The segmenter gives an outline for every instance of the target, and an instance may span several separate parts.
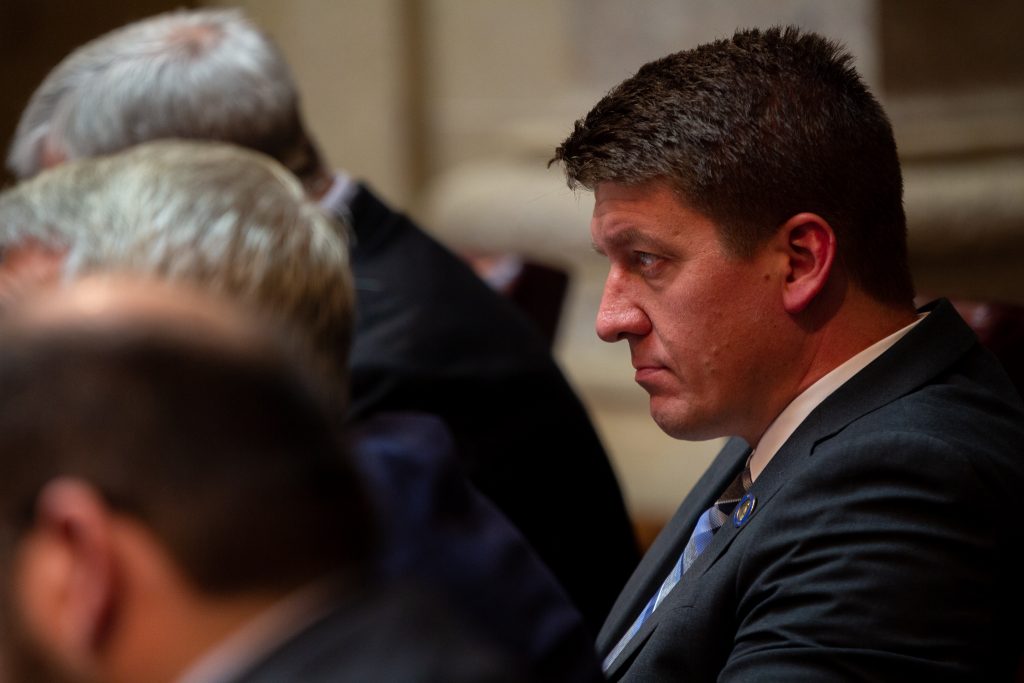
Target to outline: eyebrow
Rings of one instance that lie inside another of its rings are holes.
[[[628,227],[612,233],[605,241],[608,245],[614,247],[620,247],[630,245],[635,245],[646,248],[651,248],[659,252],[665,252],[670,250],[670,245],[666,242],[634,227]],[[591,243],[594,250],[599,254],[605,255],[605,251],[594,242]]]

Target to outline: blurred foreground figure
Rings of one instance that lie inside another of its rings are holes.
[[[840,48],[822,37],[792,28],[747,31],[648,63],[597,103],[556,151],[571,183],[595,190],[591,237],[611,265],[596,325],[602,340],[627,341],[637,382],[650,394],[650,415],[665,432],[682,440],[733,436],[650,549],[621,595],[599,636],[598,649],[611,681],[1007,680],[1023,648],[1024,585],[1020,580],[1024,534],[1015,505],[1024,486],[1024,407],[1005,373],[946,300],[915,310],[907,254],[900,167],[889,121]]]
[[[30,296],[7,312],[0,329],[0,501],[4,681],[24,683],[71,681],[110,683],[310,683],[334,681],[510,681],[501,665],[460,631],[439,608],[413,594],[378,588],[369,581],[372,541],[370,505],[320,387],[290,360],[290,347],[265,326],[221,302],[185,289],[117,279],[92,280]]]
[[[515,523],[558,577],[595,631],[639,557],[614,472],[584,409],[552,359],[546,342],[508,301],[493,292],[465,264],[403,216],[389,209],[367,186],[328,166],[303,124],[295,83],[281,54],[262,32],[237,11],[213,10],[164,14],[123,27],[74,51],[46,77],[26,108],[11,146],[8,165],[22,179],[65,161],[109,153],[159,137],[217,140],[249,147],[274,157],[299,178],[309,196],[350,223],[354,233],[352,264],[359,298],[351,361],[352,415],[358,419],[386,410],[417,410],[441,416],[452,432],[458,455],[473,482]]]
[[[118,155],[63,164],[0,194],[0,246],[4,251],[0,277],[13,297],[31,281],[59,276],[69,280],[91,273],[124,272],[202,287],[286,321],[297,332],[322,378],[334,387],[335,418],[342,419],[353,298],[344,242],[328,216],[306,198],[294,176],[262,154],[220,143],[161,141],[139,145]],[[579,614],[551,574],[508,520],[466,480],[453,453],[450,435],[438,418],[419,414],[379,413],[350,427],[353,456],[369,484],[384,536],[374,567],[375,574],[415,580],[453,605],[478,633],[526,664],[529,675],[544,681],[589,681],[600,676],[591,642]]]

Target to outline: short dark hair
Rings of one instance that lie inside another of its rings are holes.
[[[287,346],[253,334],[232,342],[178,324],[131,321],[94,327],[82,322],[43,329],[5,324],[0,331],[0,523],[12,534],[31,526],[35,499],[48,481],[64,476],[82,479],[97,489],[112,509],[140,520],[161,541],[184,572],[202,590],[220,594],[253,588],[286,590],[326,575],[363,572],[372,550],[373,524],[368,499],[322,391],[291,361]]]
[[[836,232],[840,260],[851,279],[878,301],[906,304],[914,297],[907,261],[906,224],[902,203],[902,178],[893,133],[885,113],[852,67],[849,53],[823,37],[793,27],[738,31],[732,38],[715,41],[650,62],[600,100],[557,149],[551,163],[562,161],[570,186],[592,188],[605,181],[627,184],[664,180],[687,202],[717,222],[723,243],[737,256],[748,257],[787,219],[803,211],[821,214]]]

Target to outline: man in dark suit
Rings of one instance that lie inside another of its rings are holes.
[[[591,236],[611,265],[596,326],[604,341],[628,341],[637,382],[649,392],[652,418],[670,435],[691,440],[733,435],[635,571],[600,633],[598,646],[608,678],[622,681],[799,680],[999,680],[1009,677],[1021,650],[1022,588],[1018,573],[1024,533],[1014,506],[1024,482],[1024,409],[1006,375],[946,301],[915,311],[907,257],[901,174],[890,124],[841,49],[819,36],[791,28],[749,31],[648,63],[599,102],[555,152],[571,183],[596,190]]]
[[[352,264],[359,299],[351,362],[353,418],[358,420],[385,410],[414,410],[440,415],[454,434],[457,453],[473,482],[516,524],[557,576],[595,631],[639,558],[633,532],[607,455],[583,407],[552,358],[545,341],[510,303],[493,292],[460,260],[405,217],[389,208],[364,184],[330,169],[303,125],[295,86],[286,62],[268,38],[237,11],[209,10],[166,14],[123,27],[76,50],[51,72],[27,105],[11,147],[7,165],[21,179],[66,160],[108,153],[154,138],[171,137],[218,140],[243,145],[272,155],[299,177],[309,195],[349,221],[353,228]]]
[[[0,328],[0,511],[4,681],[56,681],[224,683],[362,681],[516,681],[513,670],[461,630],[444,610],[417,595],[375,584],[369,571],[373,537],[368,500],[318,380],[292,360],[292,347],[267,322],[192,289],[108,277],[30,296],[8,311]]]

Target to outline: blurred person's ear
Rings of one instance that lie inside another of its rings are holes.
[[[38,498],[34,523],[19,545],[15,559],[15,600],[27,633],[45,654],[66,671],[87,677],[103,647],[116,602],[116,567],[111,514],[102,498],[94,488],[79,479],[54,479],[43,487]]]
[[[44,245],[34,240],[29,239],[22,242],[4,247],[0,253],[0,306],[5,305],[20,296],[22,292],[41,286],[52,284],[58,280],[62,271],[66,255],[66,250],[53,246]]]
[[[56,143],[48,136],[44,141],[42,145],[40,159],[41,169],[45,170],[51,168],[58,166],[68,161],[68,157],[64,148]]]

